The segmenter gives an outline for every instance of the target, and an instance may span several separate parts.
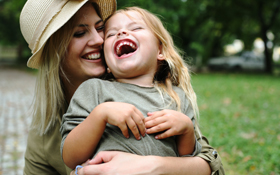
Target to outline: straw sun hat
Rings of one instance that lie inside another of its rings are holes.
[[[28,59],[27,66],[31,68],[38,68],[40,63],[41,55],[45,44],[52,34],[53,34],[67,22],[88,0],[28,0],[24,6],[21,13],[20,18],[20,25],[21,31],[31,50],[33,55]],[[91,2],[95,2],[99,7],[100,14],[102,19],[104,20],[110,16],[116,9],[116,0],[90,0]]]

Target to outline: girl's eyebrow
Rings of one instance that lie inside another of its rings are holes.
[[[133,21],[131,22],[125,26],[128,27],[129,27],[133,25],[140,24],[134,21]],[[114,30],[118,30],[118,27],[114,26],[109,28],[108,29],[107,27],[105,31]]]

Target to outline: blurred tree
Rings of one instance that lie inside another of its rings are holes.
[[[275,35],[279,35],[278,28],[274,26],[279,26],[280,14],[280,1],[278,0],[273,1],[261,0],[256,1],[254,0],[231,0],[226,2],[230,4],[230,6],[224,6],[226,9],[225,13],[231,12],[231,15],[225,15],[218,10],[218,12],[224,16],[221,18],[216,18],[216,21],[222,21],[224,25],[229,26],[229,33],[237,38],[239,38],[244,42],[245,46],[245,50],[251,50],[253,45],[253,41],[258,37],[262,39],[264,43],[264,50],[266,70],[267,73],[272,73],[273,64],[272,57],[272,47],[269,47],[269,42],[268,33],[271,32]],[[222,2],[220,3],[225,3],[225,1],[216,0]]]
[[[272,51],[272,46],[270,49],[269,44],[268,32],[272,31],[271,32],[275,35],[279,35],[279,28],[275,28],[274,26],[275,26],[279,27],[280,13],[280,2],[279,0],[271,1],[259,0],[257,4],[258,21],[260,26],[260,31],[261,37],[264,43],[265,49],[265,53],[266,59],[265,64],[266,62],[266,72],[268,73],[272,73],[273,71]]]
[[[209,58],[222,55],[224,54],[224,46],[233,42],[234,39],[239,39],[243,41],[245,50],[251,50],[253,45],[254,40],[258,37],[262,38],[265,44],[265,54],[266,72],[271,73],[273,64],[272,59],[272,51],[271,42],[275,46],[280,44],[280,0],[225,0],[149,0],[117,0],[118,4],[118,8],[122,8],[126,6],[139,6],[148,10],[158,15],[174,38],[175,44],[189,56],[195,59],[200,57],[202,64],[205,64]],[[19,24],[19,18],[20,12],[26,0],[0,0],[0,44],[18,45],[18,59],[26,61],[23,57],[28,58],[30,53],[20,31]],[[274,36],[273,41],[267,36],[270,31]]]
[[[0,1],[0,30],[0,35],[1,41],[0,39],[0,44],[11,45],[16,45],[17,47],[17,58],[19,62],[26,62],[26,57],[28,56],[24,56],[24,50],[26,50],[27,45],[23,37],[22,36],[19,25],[19,18],[21,10],[26,0],[3,0],[5,1]]]

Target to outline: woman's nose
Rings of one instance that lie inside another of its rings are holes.
[[[104,39],[104,33],[102,32],[97,32],[96,30],[92,30],[94,31],[91,31],[88,43],[89,46],[99,46],[103,44],[104,40],[103,37]]]

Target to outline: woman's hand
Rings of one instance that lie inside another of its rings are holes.
[[[192,122],[191,119],[182,113],[177,111],[164,109],[166,110],[148,113],[149,117],[145,118],[145,125],[147,129],[147,134],[151,134],[161,132],[163,133],[156,135],[156,139],[163,139],[176,135],[182,135],[186,134],[190,131],[188,130],[193,130],[194,127]]]
[[[105,112],[104,118],[105,122],[115,126],[118,126],[126,138],[129,138],[129,132],[128,128],[131,130],[136,139],[141,139],[140,133],[143,136],[145,136],[146,132],[144,121],[144,117],[142,113],[133,105],[127,103],[117,102],[106,102],[106,103],[99,104],[103,106],[102,108],[103,112]]]
[[[159,174],[154,172],[156,172],[156,167],[158,167],[159,163],[160,162],[155,159],[158,157],[152,156],[144,156],[134,155],[134,154],[115,151],[106,151],[98,153],[95,157],[95,158],[88,162],[90,165],[84,167],[79,170],[78,173],[80,175],[113,175],[117,174],[126,175],[138,175]]]
[[[211,170],[208,163],[200,157],[170,157],[148,156],[144,156],[134,155],[134,154],[115,151],[105,151],[97,154],[95,158],[88,162],[91,165],[85,166],[78,171],[78,175],[114,175],[118,174],[125,175],[157,175],[161,174],[180,175],[211,175]]]

